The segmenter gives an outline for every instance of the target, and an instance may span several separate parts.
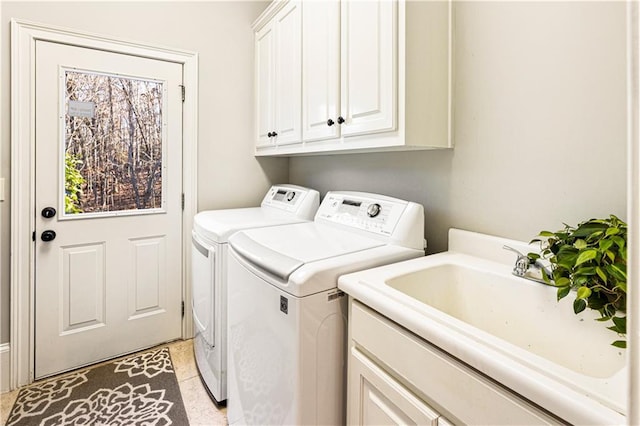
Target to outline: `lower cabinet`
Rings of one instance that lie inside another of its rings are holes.
[[[437,425],[439,414],[433,409],[414,395],[363,354],[354,348],[350,353],[349,365],[350,399],[355,402],[355,407],[351,407],[348,424],[375,425]]]
[[[474,370],[468,366],[364,305],[351,299],[349,313],[348,383],[347,400],[347,423],[351,425],[407,425],[411,424],[428,425],[474,424],[511,425],[516,424],[557,425],[563,422],[513,392]]]

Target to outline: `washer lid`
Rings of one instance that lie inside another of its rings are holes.
[[[195,232],[200,236],[209,242],[220,243],[226,243],[231,235],[236,231],[253,228],[274,226],[302,222],[306,221],[298,217],[293,213],[268,207],[255,207],[249,208],[204,211],[199,213],[194,216],[194,222],[193,227]]]
[[[270,228],[262,228],[246,230],[235,234],[229,238],[229,243],[237,253],[256,266],[274,275],[282,280],[287,281],[292,273],[306,264],[325,259],[344,255],[386,245],[381,241],[361,236],[354,233],[314,222],[293,224]]]

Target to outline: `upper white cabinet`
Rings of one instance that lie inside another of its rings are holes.
[[[254,23],[256,55],[256,155],[295,155],[346,152],[451,148],[451,54],[452,6],[450,0],[423,2],[396,0],[334,0],[297,2],[275,0]]]
[[[280,146],[300,142],[301,138],[301,10],[301,2],[292,1],[285,4],[255,34],[255,51],[256,127],[256,148],[260,148]]]
[[[341,52],[341,114],[345,119],[342,134],[346,136],[394,130],[396,125],[397,67],[397,33],[396,29],[397,15],[397,1],[342,1]]]
[[[306,141],[315,141],[329,139],[334,139],[340,137],[340,126],[338,121],[340,106],[340,2],[335,0],[309,1],[304,3],[302,12],[303,18],[302,82],[302,139]]]

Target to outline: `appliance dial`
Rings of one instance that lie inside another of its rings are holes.
[[[381,208],[380,204],[376,203],[372,203],[374,204],[370,204],[367,209],[367,215],[372,218],[377,216],[380,213],[381,209]]]
[[[296,194],[294,191],[289,191],[286,196],[287,200],[288,201],[292,201],[294,198]]]

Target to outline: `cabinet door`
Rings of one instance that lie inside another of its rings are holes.
[[[355,348],[351,348],[348,370],[348,415],[347,424],[362,425],[437,425],[439,414],[426,404]]]
[[[301,142],[301,37],[302,33],[301,24],[301,2],[293,1],[284,7],[275,18],[276,31],[275,36],[275,83],[274,90],[275,112],[275,130],[277,134],[276,141],[278,145],[282,145]]]
[[[396,126],[397,72],[397,0],[375,0],[373,1],[344,1],[341,6],[342,38],[341,66],[342,102],[341,111],[346,121],[342,127],[342,132],[344,136],[393,130]]]
[[[303,95],[302,114],[302,140],[311,141],[336,138],[340,136],[340,127],[338,123],[340,96],[340,5],[339,0],[305,2],[302,11],[303,17],[302,26],[303,30],[302,91]]]
[[[274,45],[275,41],[273,24],[268,24],[255,34],[255,88],[256,98],[255,102],[256,136],[256,146],[270,146],[274,141],[267,135],[275,130],[274,115]]]

